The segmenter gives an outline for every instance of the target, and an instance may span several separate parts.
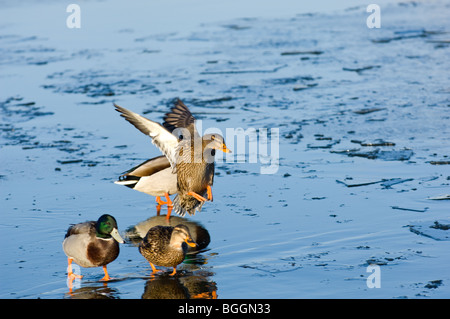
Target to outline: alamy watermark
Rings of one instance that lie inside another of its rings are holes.
[[[367,267],[366,272],[371,273],[367,278],[366,280],[366,284],[368,288],[381,288],[381,269],[379,265],[375,264],[371,264]]]
[[[260,174],[273,174],[277,173],[279,166],[279,128],[249,128],[245,129],[241,128],[226,128],[225,135],[219,128],[209,128],[202,132],[202,121],[197,119],[196,126],[199,134],[205,136],[211,135],[212,139],[206,142],[212,145],[216,142],[214,138],[217,135],[222,136],[227,147],[231,152],[223,152],[214,150],[214,156],[209,156],[202,153],[202,146],[199,140],[194,139],[194,144],[188,143],[182,149],[177,151],[183,155],[177,158],[177,161],[199,163],[203,161],[211,161],[231,163],[241,163],[260,164]],[[185,128],[176,128],[172,134],[183,140],[191,140],[190,131]]]
[[[72,264],[68,266],[67,271],[68,273],[72,272],[72,273],[77,276],[73,277],[67,276],[66,283],[67,287],[71,289],[75,288],[76,289],[80,288],[81,286],[81,278],[79,277],[81,274],[81,269],[79,265],[72,263]]]
[[[371,4],[367,6],[366,11],[367,12],[371,13],[367,18],[366,23],[367,27],[371,29],[374,28],[381,28],[381,10],[379,5],[375,4]]]
[[[77,4],[69,4],[66,9],[66,13],[71,13],[66,20],[66,24],[67,28],[81,28],[81,7]],[[379,4],[369,4],[366,9],[366,12],[371,13],[367,18],[366,23],[367,27],[371,29],[374,28],[381,28],[381,10]]]
[[[68,13],[72,13],[67,17],[66,22],[67,29],[68,28],[72,29],[75,28],[81,28],[81,9],[79,5],[75,4],[69,4],[66,9],[67,14]]]

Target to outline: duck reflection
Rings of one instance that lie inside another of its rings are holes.
[[[104,285],[98,286],[99,285],[91,286],[84,286],[74,290],[71,289],[70,292],[65,294],[65,298],[74,299],[119,299],[119,292],[114,288],[108,287],[106,283],[102,284]]]
[[[208,279],[213,273],[208,273],[194,274],[186,276],[171,276],[167,273],[162,274],[151,278],[146,283],[144,292],[142,296],[143,299],[217,299],[217,290],[216,283]]]

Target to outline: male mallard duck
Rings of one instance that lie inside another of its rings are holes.
[[[72,280],[75,278],[81,278],[82,276],[73,274],[71,265],[72,261],[85,268],[103,266],[105,275],[101,280],[110,280],[107,270],[107,265],[116,259],[119,254],[119,244],[124,242],[118,231],[117,223],[114,217],[105,213],[96,221],[89,221],[73,225],[68,228],[63,244],[63,249],[68,258],[68,275]]]
[[[116,109],[126,120],[132,124],[143,133],[150,136],[154,144],[162,151],[169,161],[174,173],[177,173],[177,183],[178,193],[173,203],[175,211],[182,217],[187,212],[191,215],[200,210],[204,202],[208,200],[213,201],[211,187],[213,183],[215,150],[219,149],[225,152],[231,152],[226,146],[223,137],[218,134],[207,134],[201,137],[198,133],[195,126],[195,119],[189,110],[182,101],[177,100],[174,107],[165,116],[164,126],[141,116],[124,108],[114,104]],[[207,193],[207,200],[205,197]]]
[[[176,266],[182,263],[185,258],[188,249],[187,245],[194,247],[196,244],[192,239],[187,226],[181,224],[174,227],[170,226],[156,226],[149,229],[145,237],[139,245],[139,252],[147,259],[151,266],[154,274],[157,270],[154,265],[166,267],[173,267],[172,276],[176,274]]]
[[[114,183],[129,187],[133,189],[156,197],[158,216],[160,211],[161,205],[167,204],[170,211],[173,206],[172,202],[169,196],[175,194],[177,191],[177,175],[172,172],[170,163],[166,156],[163,155],[158,157],[150,159],[133,168],[132,168],[119,177],[119,180]],[[161,200],[162,195],[166,198],[166,202]],[[170,213],[167,214],[167,220],[170,216]]]

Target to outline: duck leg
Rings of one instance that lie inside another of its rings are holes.
[[[166,192],[164,195],[166,199],[166,202],[163,202],[169,206],[167,207],[173,207],[173,204],[170,198],[168,193]]]
[[[198,201],[202,201],[203,202],[207,201],[207,199],[200,195],[194,192],[190,191],[186,194],[192,196],[198,200]]]
[[[152,269],[152,274],[150,275],[153,275],[158,272],[162,270],[155,269],[157,268],[150,262],[149,262]]]
[[[103,266],[103,270],[105,274],[105,276],[100,280],[103,281],[107,281],[111,279],[111,278],[108,273],[107,270],[107,266],[105,265]]]
[[[163,201],[162,201],[160,196],[157,196],[156,199],[156,203],[157,201],[158,205],[163,205],[168,203]]]
[[[173,267],[173,272],[168,276],[174,276],[176,273],[176,267],[177,266]]]
[[[212,190],[210,185],[208,185],[207,188],[207,197],[209,201],[213,201],[213,199]]]
[[[73,259],[69,257],[68,260],[68,267],[67,269],[68,273],[68,278],[69,276],[71,280],[72,280],[76,278],[80,279],[84,276],[81,275],[77,275],[73,273],[72,266],[71,266]]]
[[[157,196],[156,198],[156,202],[159,204],[157,205],[162,205],[167,204],[169,206],[173,206],[173,204],[170,198],[168,193],[166,193],[168,192],[164,193],[164,195],[166,199],[166,201],[162,201],[160,196]]]
[[[156,198],[157,208],[156,206],[157,212],[157,216],[161,215],[160,214],[161,206],[167,203],[163,201],[162,201],[160,196],[157,196]]]

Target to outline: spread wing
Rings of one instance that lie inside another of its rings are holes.
[[[166,113],[163,119],[164,119],[163,126],[172,133],[176,128],[186,128],[190,133],[192,138],[199,137],[195,125],[195,119],[194,117],[188,108],[181,100],[177,99],[174,106],[172,107],[170,112]]]
[[[150,136],[152,139],[152,143],[156,145],[168,159],[172,168],[175,168],[176,158],[176,150],[178,143],[177,138],[170,132],[160,124],[156,122],[150,120],[124,108],[114,104],[116,111],[120,112],[122,116],[139,130],[146,135]]]

